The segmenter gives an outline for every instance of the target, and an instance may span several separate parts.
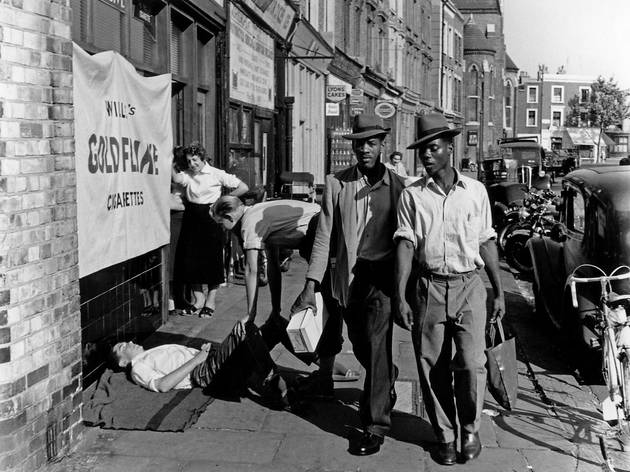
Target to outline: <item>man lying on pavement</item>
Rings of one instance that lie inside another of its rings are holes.
[[[122,368],[130,367],[130,378],[138,385],[152,391],[159,392],[196,387],[206,388],[211,385],[218,375],[224,373],[224,368],[238,370],[232,374],[241,377],[247,386],[277,402],[283,407],[289,407],[289,401],[287,384],[277,371],[277,367],[270,356],[267,341],[277,345],[277,328],[272,325],[265,325],[259,331],[253,323],[239,321],[221,344],[215,347],[210,343],[202,344],[201,350],[177,344],[165,344],[146,350],[141,346],[132,342],[120,342],[112,347],[112,356],[118,366]]]

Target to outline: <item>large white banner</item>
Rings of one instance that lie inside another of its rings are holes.
[[[274,109],[274,41],[272,37],[266,34],[259,28],[239,9],[231,4],[230,9],[229,59],[230,79],[230,97],[247,103],[269,109]]]
[[[118,53],[111,51],[90,55],[74,43],[73,69],[74,79],[75,149],[76,157],[78,238],[79,248],[79,273],[82,277],[169,243],[169,203],[172,150],[171,103],[171,76],[143,77]]]

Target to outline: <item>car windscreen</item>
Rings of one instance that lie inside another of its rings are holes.
[[[535,167],[540,165],[541,159],[540,151],[538,148],[526,147],[521,148],[517,147],[501,147],[501,157],[507,161],[511,161],[512,166],[517,167],[528,166]]]

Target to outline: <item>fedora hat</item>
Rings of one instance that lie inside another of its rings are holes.
[[[376,136],[386,135],[390,130],[390,128],[385,128],[381,119],[374,115],[362,114],[355,116],[353,121],[352,134],[344,135],[343,138],[351,140],[364,139]]]
[[[450,128],[446,119],[441,113],[430,113],[420,117],[419,122],[417,140],[407,147],[407,149],[415,149],[428,142],[440,137],[452,137],[461,133],[461,128]]]

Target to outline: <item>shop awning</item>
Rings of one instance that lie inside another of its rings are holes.
[[[616,143],[605,133],[601,133],[601,143],[600,140],[600,130],[597,128],[565,128],[563,136],[563,148],[572,149],[581,146],[597,146],[598,143],[605,146],[612,146]]]

